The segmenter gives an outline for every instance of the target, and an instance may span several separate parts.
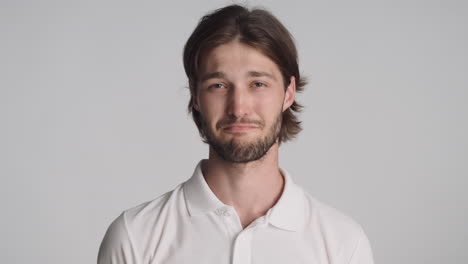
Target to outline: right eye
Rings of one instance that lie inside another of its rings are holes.
[[[225,85],[221,83],[217,83],[210,85],[209,88],[217,89],[221,88],[225,88]]]

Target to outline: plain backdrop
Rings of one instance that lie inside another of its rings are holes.
[[[207,146],[202,143],[186,110],[189,94],[182,64],[182,47],[203,14],[232,2],[226,1],[47,1],[0,0],[0,207],[0,251],[2,263],[95,263],[99,245],[109,224],[124,210],[155,198],[189,178],[197,162],[207,156]],[[296,98],[306,107],[301,115],[304,130],[296,140],[280,147],[280,164],[292,174],[294,180],[317,198],[349,215],[363,226],[372,244],[377,264],[415,264],[465,263],[468,259],[468,196],[466,192],[468,171],[468,5],[466,1],[289,1],[247,1],[248,6],[263,6],[274,13],[291,31],[297,41],[302,75],[309,77],[309,86]]]

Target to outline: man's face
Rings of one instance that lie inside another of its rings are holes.
[[[209,144],[220,157],[227,161],[241,163],[257,160],[264,156],[272,145],[276,143],[281,128],[282,114],[294,101],[295,87],[294,77],[291,77],[291,83],[285,90],[282,76],[278,67],[272,60],[255,49],[237,41],[233,41],[217,47],[207,54],[202,63],[196,97],[194,99],[194,107],[200,112],[202,121],[202,128]]]

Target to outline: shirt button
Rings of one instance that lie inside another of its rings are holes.
[[[227,208],[221,207],[222,208],[217,208],[215,211],[216,214],[220,216],[230,216],[231,214]]]

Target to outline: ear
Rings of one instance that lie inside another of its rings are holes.
[[[284,98],[283,107],[282,111],[284,112],[286,110],[292,105],[295,99],[296,87],[296,81],[294,76],[291,76],[290,79],[290,83],[286,89]]]
[[[191,94],[191,98],[193,107],[196,111],[200,112],[200,107],[196,96],[192,95]]]

